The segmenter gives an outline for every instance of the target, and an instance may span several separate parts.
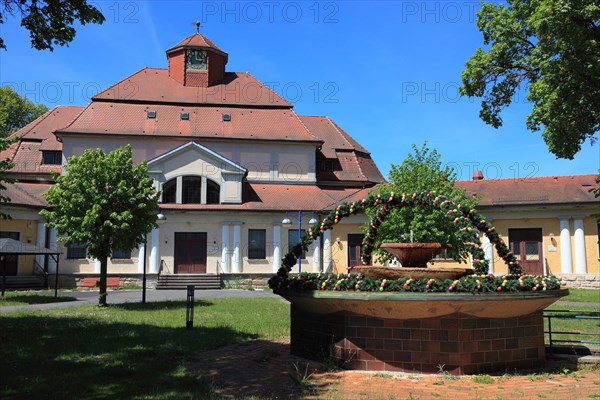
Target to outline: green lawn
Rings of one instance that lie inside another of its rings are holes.
[[[213,398],[211,382],[203,382],[189,375],[184,364],[197,353],[205,349],[256,339],[278,340],[289,336],[289,305],[281,299],[215,299],[195,301],[194,329],[185,330],[185,302],[171,302],[113,305],[107,308],[90,307],[75,307],[39,312],[17,312],[0,315],[0,399],[31,398],[148,399]]]
[[[577,340],[600,341],[600,319],[594,319],[580,318],[574,319],[552,318],[552,323],[553,339],[568,340]],[[594,316],[598,317],[599,307],[582,305],[583,306],[572,306],[552,305],[545,311],[545,315],[551,314],[554,315],[570,315],[574,316],[584,314],[572,313],[550,313],[549,310],[596,311]],[[544,330],[548,332],[548,318],[544,318]],[[555,332],[575,332],[578,334],[558,334]],[[545,334],[545,341],[548,345],[549,341],[548,334]],[[568,345],[571,344],[577,345],[579,343],[556,343]],[[592,334],[584,334],[586,333],[594,333]],[[594,345],[597,347],[600,345]]]
[[[56,298],[52,295],[40,294],[34,291],[6,291],[4,297],[0,297],[0,307],[7,306],[29,305],[34,304],[40,304],[75,301],[77,300],[74,297],[60,296]]]
[[[562,301],[585,302],[600,303],[600,290],[582,289],[569,289],[569,295],[560,299]]]

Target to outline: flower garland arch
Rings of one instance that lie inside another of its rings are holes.
[[[372,193],[360,201],[340,204],[320,222],[310,227],[301,240],[282,260],[282,265],[275,276],[269,280],[269,286],[275,291],[286,288],[298,288],[310,290],[323,290],[327,288],[334,290],[380,290],[407,289],[412,284],[413,291],[424,291],[443,288],[449,291],[457,291],[461,289],[485,291],[492,289],[496,291],[535,290],[555,289],[560,287],[560,281],[554,277],[545,277],[526,275],[508,247],[492,225],[487,222],[485,218],[474,209],[465,208],[460,205],[433,191],[425,191],[418,193],[391,194]],[[418,281],[401,278],[391,284],[386,279],[374,281],[366,277],[341,274],[319,274],[303,273],[291,278],[289,274],[299,258],[321,234],[337,225],[343,218],[364,213],[366,209],[376,208],[377,212],[370,222],[362,244],[361,260],[363,265],[369,265],[378,229],[393,209],[404,207],[422,207],[428,210],[441,209],[456,226],[459,234],[468,247],[471,254],[476,275],[468,276],[447,284],[447,282],[436,282],[432,279]],[[498,255],[503,259],[508,266],[509,274],[499,277],[487,274],[489,266],[480,242],[480,233],[486,235],[490,242],[494,244]],[[337,275],[338,280],[332,279],[332,275]]]

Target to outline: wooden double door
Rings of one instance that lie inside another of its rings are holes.
[[[537,275],[543,275],[543,253],[542,240],[543,236],[541,228],[526,228],[524,229],[509,229],[509,236],[510,248],[513,253],[526,273]]]
[[[183,233],[175,233],[175,247],[174,274],[202,274],[206,273],[207,254],[207,234],[204,232],[187,232]]]
[[[348,252],[347,257],[348,263],[347,267],[348,271],[349,271],[355,267],[361,265],[361,257],[362,243],[364,236],[363,234],[348,234]]]

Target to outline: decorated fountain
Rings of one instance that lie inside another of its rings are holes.
[[[271,289],[291,303],[291,353],[320,361],[332,360],[347,369],[417,372],[438,372],[440,367],[452,374],[469,374],[541,367],[545,361],[545,353],[542,311],[548,306],[568,293],[554,276],[544,277],[525,274],[515,258],[493,227],[475,209],[463,208],[440,195],[430,192],[396,195],[371,194],[361,201],[341,204],[320,222],[311,227],[301,241],[283,258],[283,266],[269,282]],[[456,227],[456,233],[467,245],[472,258],[472,267],[433,268],[426,265],[435,254],[444,248],[444,244],[407,243],[382,244],[381,248],[397,257],[402,267],[373,266],[371,261],[378,229],[394,208],[411,207],[427,212],[437,209],[442,210]],[[354,269],[352,274],[318,274],[306,273],[290,276],[291,268],[319,235],[338,224],[345,217],[362,213],[369,209],[377,210],[370,222],[362,246],[362,266]],[[486,235],[508,266],[508,274],[500,276],[488,275],[488,264],[481,246],[480,235]]]

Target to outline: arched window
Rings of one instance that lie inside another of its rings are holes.
[[[176,177],[163,184],[162,197],[162,202],[167,204],[172,203],[176,203],[177,181]]]
[[[201,204],[201,194],[202,178],[198,176],[185,176],[182,180],[182,204]]]
[[[220,185],[214,181],[206,178],[206,203],[202,203],[202,181],[204,178],[200,176],[185,176],[177,178],[173,178],[162,185],[162,203],[169,204],[173,204],[178,203],[177,199],[181,198],[181,204],[220,204]],[[181,187],[178,186],[178,182],[181,182]]]
[[[207,179],[207,185],[206,204],[220,204],[220,185],[215,182],[209,179]]]

